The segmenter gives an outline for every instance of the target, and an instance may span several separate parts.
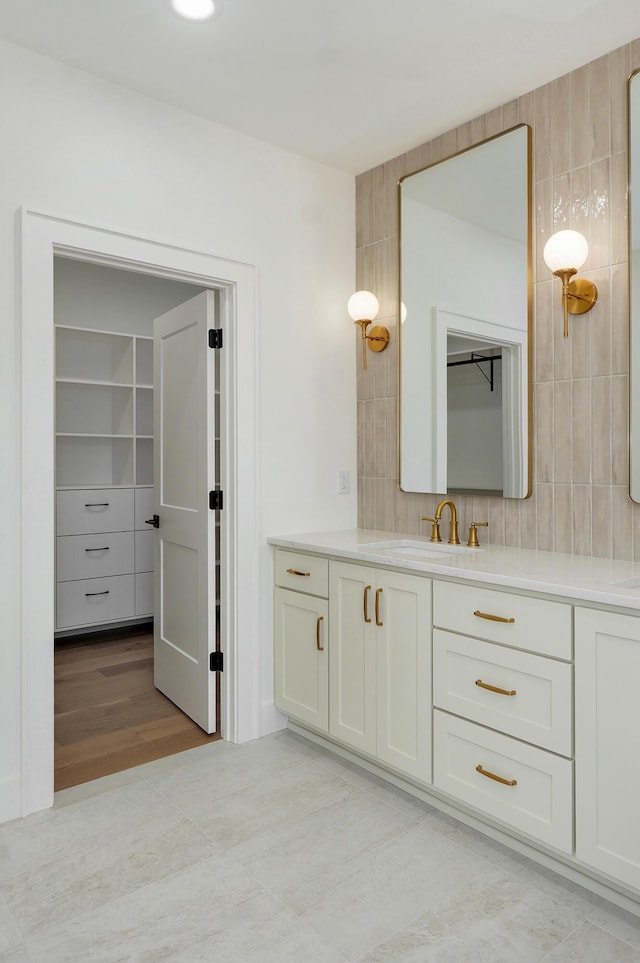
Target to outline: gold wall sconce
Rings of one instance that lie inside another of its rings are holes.
[[[578,270],[586,261],[588,254],[588,243],[582,234],[573,230],[562,230],[552,235],[545,244],[543,255],[545,262],[552,273],[562,280],[562,296],[564,311],[564,338],[568,338],[568,314],[582,314],[591,310],[597,300],[597,288],[592,282],[584,278],[574,278]]]
[[[390,340],[390,334],[386,327],[379,325],[373,326],[367,335],[366,330],[378,313],[379,303],[376,297],[370,291],[356,291],[349,299],[347,306],[347,310],[354,323],[361,327],[363,354],[363,370],[367,370],[366,347],[368,343],[370,349],[375,352],[380,352],[385,350]]]

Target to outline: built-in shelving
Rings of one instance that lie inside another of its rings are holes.
[[[122,487],[153,484],[153,338],[56,325],[56,484],[58,488],[85,487]]]

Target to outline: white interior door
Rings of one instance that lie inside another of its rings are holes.
[[[215,322],[215,292],[207,290],[154,321],[154,478],[159,526],[156,533],[155,578],[154,677],[155,686],[208,733],[216,731],[216,674],[209,669],[209,654],[216,649],[215,624],[215,512],[209,509],[209,492],[215,488],[215,375],[214,352],[208,348],[208,332]]]

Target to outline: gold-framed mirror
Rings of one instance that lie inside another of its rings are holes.
[[[632,73],[627,83],[628,101],[628,169],[629,173],[628,196],[629,283],[629,495],[632,501],[640,504],[640,69]]]
[[[399,394],[399,485],[405,492],[477,494],[526,499],[531,493],[531,341],[532,303],[531,128],[523,124],[401,179],[398,186],[400,361]]]

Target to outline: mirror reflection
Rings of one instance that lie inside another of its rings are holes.
[[[629,488],[630,498],[636,502],[640,502],[640,73],[636,72],[630,77],[628,86],[629,106],[629,237],[630,318],[629,394],[630,398],[629,451]]]
[[[518,498],[528,497],[530,487],[529,410],[530,250],[530,129],[525,124],[401,180],[399,187],[400,225],[400,486],[403,491],[494,495]]]

